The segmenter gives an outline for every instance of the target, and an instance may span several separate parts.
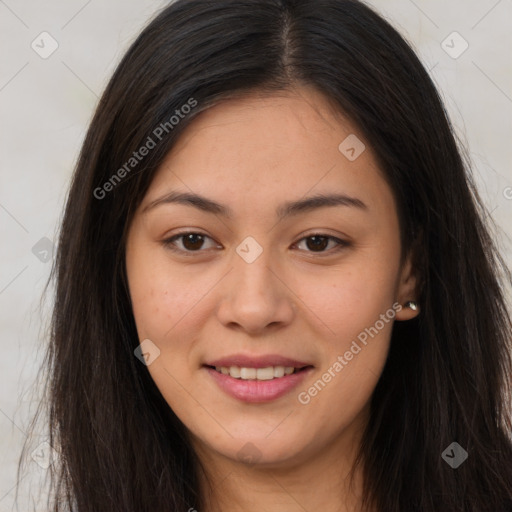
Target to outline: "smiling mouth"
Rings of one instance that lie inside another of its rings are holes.
[[[271,366],[263,368],[256,368],[233,366],[228,367],[222,366],[216,366],[204,365],[222,374],[236,379],[245,380],[254,380],[265,381],[277,379],[300,372],[313,367],[310,365],[299,367]]]

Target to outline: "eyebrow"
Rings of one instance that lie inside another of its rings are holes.
[[[286,202],[280,205],[276,210],[277,219],[282,219],[302,213],[325,207],[343,206],[350,207],[354,207],[364,211],[368,211],[367,205],[360,199],[343,194],[317,194],[312,196],[294,201]],[[233,211],[228,207],[203,196],[193,193],[172,191],[164,196],[151,202],[143,209],[143,213],[163,204],[180,204],[192,206],[205,212],[223,216],[227,218],[233,218]]]

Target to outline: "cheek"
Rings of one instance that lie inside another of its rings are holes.
[[[127,269],[130,292],[135,320],[140,338],[145,337],[164,342],[172,330],[192,313],[193,308],[198,304],[208,288],[206,282],[202,287],[201,280],[194,271],[171,266],[160,249],[133,251],[127,254]],[[198,284],[192,285],[193,279]]]
[[[341,340],[348,340],[354,338],[365,328],[372,325],[392,306],[395,296],[396,271],[383,261],[391,261],[384,256],[380,260],[372,262],[372,257],[369,250],[367,255],[359,255],[330,270],[323,269],[319,271],[288,274],[287,281],[300,300],[302,311],[310,324],[316,324],[326,338],[342,344]]]
[[[194,328],[197,323],[197,306],[204,294],[196,276],[197,285],[191,285],[191,272],[176,271],[162,256],[162,250],[139,246],[128,252],[126,257],[128,279],[134,317],[140,342],[148,338],[158,347],[159,356],[147,367],[151,377],[169,405],[187,421],[192,421],[189,404],[190,396],[186,391],[190,376],[190,360],[196,338]]]
[[[321,349],[321,366],[311,387],[300,389],[304,394],[298,399],[301,404],[311,403],[308,407],[320,407],[328,416],[330,404],[339,404],[347,414],[343,417],[352,417],[370,397],[384,366],[388,352],[395,311],[393,307],[396,273],[394,268],[389,267],[390,255],[385,255],[381,258],[375,258],[372,250],[333,272],[321,279],[317,276],[313,278],[304,276],[296,282],[309,324],[318,326],[318,345]]]

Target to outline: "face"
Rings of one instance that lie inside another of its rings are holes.
[[[399,224],[394,196],[382,175],[371,148],[356,126],[336,114],[325,98],[312,89],[302,88],[269,96],[252,95],[223,102],[201,113],[186,129],[157,172],[130,226],[126,250],[127,276],[139,338],[150,355],[147,368],[166,401],[187,428],[197,449],[235,461],[248,459],[275,466],[307,461],[312,455],[335,447],[352,446],[367,418],[369,400],[382,371],[388,351],[393,321],[410,319],[416,313],[398,305],[414,298],[414,281],[408,261],[400,268]]]

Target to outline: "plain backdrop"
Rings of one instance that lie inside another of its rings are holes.
[[[88,0],[55,1],[0,0],[0,28],[2,35],[0,81],[0,224],[1,228],[0,303],[1,346],[0,373],[0,512],[13,511],[17,464],[22,444],[26,439],[29,420],[37,405],[38,395],[33,394],[33,384],[43,357],[46,325],[50,303],[40,306],[41,295],[51,267],[53,247],[69,182],[86,129],[102,91],[124,52],[150,18],[167,3],[154,0]],[[477,185],[491,216],[498,226],[498,241],[508,265],[512,266],[512,160],[512,74],[510,57],[512,38],[512,2],[508,0],[479,0],[471,2],[460,0],[374,0],[368,2],[389,20],[413,46],[438,86],[458,135],[470,150]],[[23,478],[22,488],[31,481],[36,487],[47,471],[38,461],[36,453]],[[35,506],[27,492],[20,490],[19,510],[46,510],[43,505]],[[42,434],[30,439],[35,450],[46,439]]]

